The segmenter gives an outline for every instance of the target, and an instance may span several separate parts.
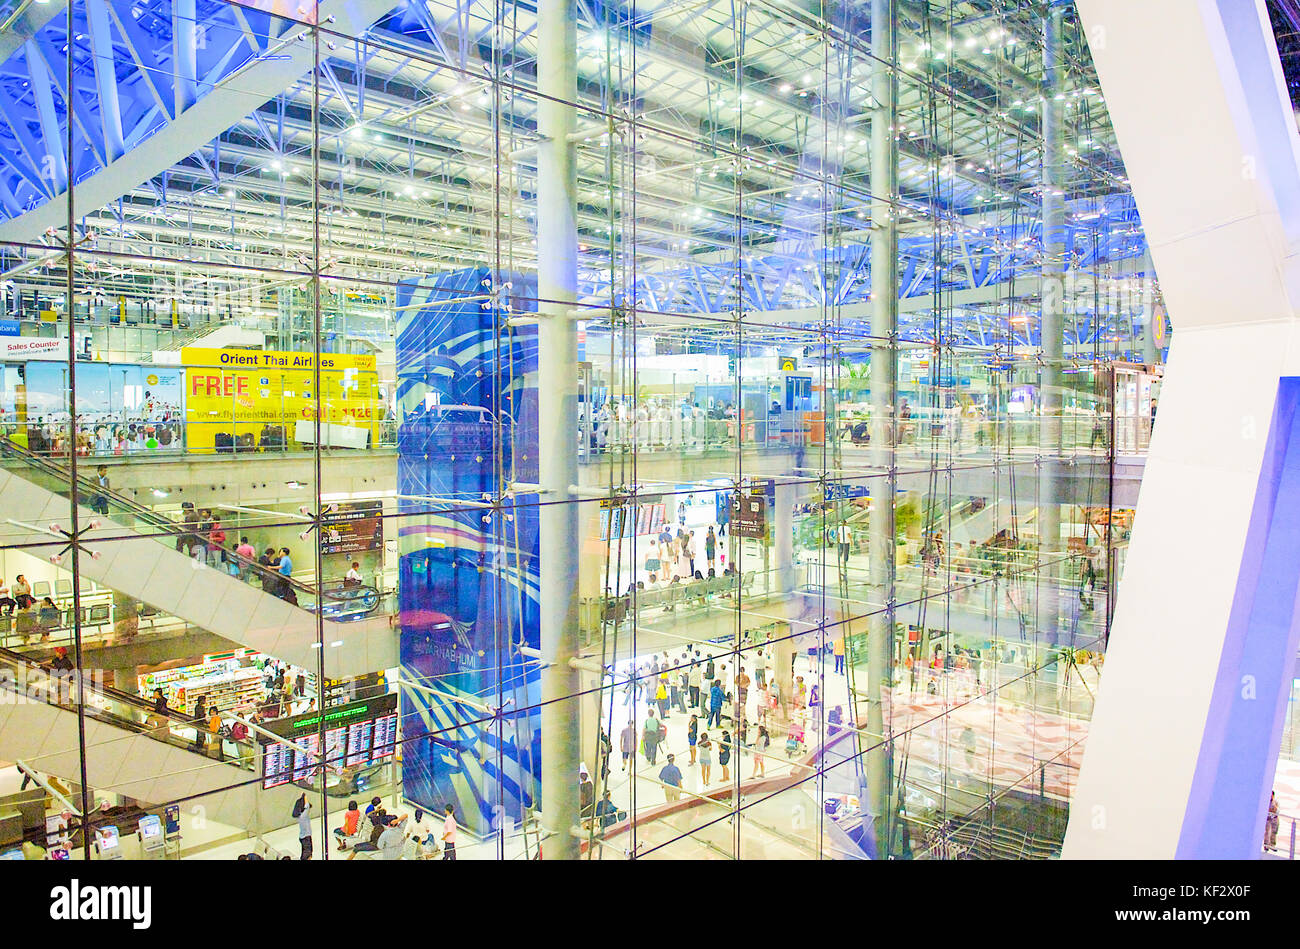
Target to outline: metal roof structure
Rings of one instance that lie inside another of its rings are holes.
[[[239,316],[266,312],[276,288],[308,288],[318,272],[324,289],[390,295],[399,280],[483,263],[505,274],[530,271],[535,257],[535,6],[476,0],[320,0],[317,28],[223,0],[76,0],[69,44],[65,3],[7,0],[0,11],[0,269],[8,280],[59,285],[71,180],[78,294],[223,301]],[[871,200],[869,3],[825,5],[807,0],[648,0],[578,0],[580,276],[583,302],[634,308],[648,325],[660,314],[692,314],[691,337],[730,333],[737,309],[796,340],[832,320],[843,334],[869,336]],[[993,0],[900,0],[899,102],[900,337],[963,346],[1036,346],[1041,264],[1042,5]],[[1070,351],[1134,358],[1145,310],[1133,288],[1153,286],[1142,230],[1082,34],[1070,10],[1066,27],[1067,271],[1082,278],[1065,335]]]

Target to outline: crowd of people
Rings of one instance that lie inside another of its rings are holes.
[[[823,706],[820,683],[807,684],[804,676],[791,674],[789,691],[783,690],[776,665],[777,652],[769,634],[767,640],[745,650],[738,662],[732,653],[720,655],[692,643],[675,657],[666,652],[630,671],[623,689],[626,708],[633,712],[618,738],[622,772],[627,772],[639,753],[664,787],[667,802],[679,801],[683,777],[678,755],[685,755],[685,768],[699,768],[700,787],[732,781],[733,756],[745,755],[751,758],[749,774],[736,777],[759,778],[766,776],[773,736],[785,735],[785,755],[792,759],[806,750],[808,725],[820,729]],[[675,714],[688,716],[685,748],[668,749],[668,722]],[[596,819],[602,827],[612,823],[608,809],[602,811],[593,793],[583,795],[584,817]],[[844,725],[843,708],[836,705],[825,718],[828,738],[838,734]],[[639,725],[635,713],[643,701],[646,715]],[[607,776],[608,766],[602,754],[601,777]],[[842,639],[834,648],[843,656]],[[590,780],[583,773],[580,784]]]
[[[293,562],[289,548],[269,546],[259,555],[247,536],[242,535],[236,540],[229,538],[218,516],[209,509],[198,509],[190,501],[182,504],[182,532],[176,535],[176,550],[216,569],[224,570],[246,582],[256,579],[265,591],[296,605],[297,595],[292,582]]]
[[[251,747],[245,744],[250,732],[249,725],[257,726],[269,721],[314,711],[317,706],[316,697],[309,694],[306,672],[281,660],[268,657],[258,661],[263,677],[260,697],[241,706],[223,709],[214,704],[209,705],[205,695],[199,695],[194,701],[192,710],[184,685],[177,689],[170,701],[163,688],[155,688],[149,699],[152,703],[152,713],[145,723],[165,737],[176,724],[188,723],[195,733],[189,747],[192,751],[222,760],[232,755],[241,762],[250,761]]]
[[[658,448],[704,447],[710,444],[719,444],[733,434],[737,413],[731,402],[719,402],[706,409],[698,403],[685,399],[676,400],[652,398],[632,404],[617,400],[606,401],[589,420],[583,415],[579,420],[580,429],[585,432],[588,449],[599,452],[620,449],[649,451]]]
[[[425,812],[417,808],[409,815],[388,812],[380,797],[373,797],[363,812],[355,800],[349,801],[341,826],[334,828],[333,833],[339,852],[349,852],[348,860],[353,860],[359,853],[378,853],[382,859],[431,859],[456,860],[457,827],[454,805],[445,805],[441,827],[437,827]],[[310,820],[310,804],[305,793],[295,803],[292,815],[298,824],[302,860],[310,859],[313,847]]]

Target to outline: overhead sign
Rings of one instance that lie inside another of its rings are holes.
[[[0,338],[0,358],[8,360],[59,360],[66,361],[68,357],[68,340],[62,337],[18,337],[6,336]]]
[[[186,347],[181,350],[185,371],[185,417],[189,450],[217,447],[218,437],[233,450],[247,450],[268,444],[280,449],[287,439],[296,437],[298,421],[315,421],[318,414],[331,426],[349,426],[369,431],[371,444],[378,442],[378,427],[384,411],[379,395],[375,356],[371,355],[321,354],[319,374],[312,353]],[[278,433],[266,433],[267,426],[281,429]],[[321,389],[316,390],[317,374]]]
[[[763,539],[766,535],[766,515],[767,505],[765,495],[746,494],[738,491],[732,494],[732,509],[729,529],[734,536],[740,538]]]
[[[332,767],[364,766],[381,763],[394,755],[397,737],[397,697],[393,692],[366,700],[266,723],[263,727],[289,741],[292,745],[262,740],[262,780],[264,789],[311,779],[322,758]],[[323,756],[320,740],[322,718],[325,730]]]
[[[353,553],[382,549],[383,543],[382,501],[364,501],[334,504],[322,514],[322,535],[321,554]]]
[[[795,357],[779,357],[779,371],[797,371],[798,367],[798,359]]]

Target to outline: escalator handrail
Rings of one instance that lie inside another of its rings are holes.
[[[200,728],[206,733],[206,723],[201,723],[193,716],[173,710],[163,713],[156,711],[153,704],[140,696],[103,685],[97,685],[83,679],[82,686],[87,692],[99,694],[110,700],[131,706],[144,713],[166,720],[167,724],[190,728]],[[57,672],[15,651],[0,646],[0,662],[12,665],[39,669],[50,677],[59,676]],[[251,749],[254,744],[251,735],[243,740],[222,736],[225,740],[237,745],[247,745]],[[139,723],[115,715],[113,717],[129,726],[129,730],[138,732],[142,730]]]
[[[182,522],[177,522],[132,499],[92,482],[78,475],[78,494],[82,499],[100,495],[169,536],[178,537],[187,535],[202,536],[201,532]],[[318,599],[331,599],[342,603],[351,598],[339,597],[325,590],[322,583],[320,591],[304,581],[282,575],[278,571],[249,558],[243,557],[231,551],[223,551],[224,555],[264,579],[272,578],[278,583],[286,583],[296,591]],[[6,438],[0,438],[0,452],[67,483],[71,483],[71,472],[56,463],[33,454]],[[381,600],[382,592],[370,586]]]

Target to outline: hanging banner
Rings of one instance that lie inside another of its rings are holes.
[[[366,355],[321,354],[320,393],[315,392],[316,377],[313,353],[186,347],[180,352],[185,369],[185,415],[188,450],[251,451],[259,448],[281,450],[296,436],[298,422],[316,420],[318,412],[325,423],[364,430],[371,444],[376,443],[385,409],[379,396],[375,356]]]

